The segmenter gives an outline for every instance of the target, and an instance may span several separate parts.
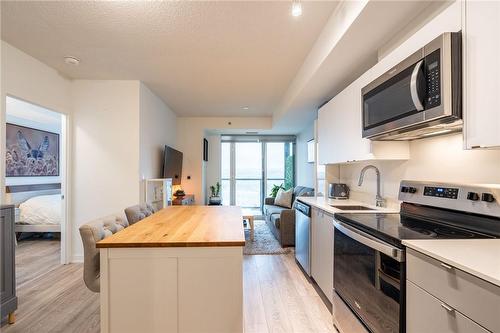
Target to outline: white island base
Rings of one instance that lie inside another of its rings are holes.
[[[242,247],[163,247],[155,248],[140,247],[136,248],[100,248],[100,277],[101,333],[173,332],[189,333],[238,333],[243,332],[243,314]]]

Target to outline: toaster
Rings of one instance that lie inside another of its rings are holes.
[[[332,183],[334,184],[329,184],[329,190],[328,192],[329,198],[336,199],[348,199],[349,197],[349,188],[346,184],[340,183]]]

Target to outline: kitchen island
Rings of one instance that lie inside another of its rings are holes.
[[[125,229],[97,243],[100,253],[101,332],[232,332],[243,332],[243,290],[242,271],[243,257],[242,252],[245,242],[241,209],[237,207],[205,206],[170,206]]]

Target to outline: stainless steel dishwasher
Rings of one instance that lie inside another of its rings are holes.
[[[311,207],[308,205],[298,201],[296,201],[294,206],[295,210],[295,257],[297,261],[309,277],[311,273],[310,247],[311,227]]]

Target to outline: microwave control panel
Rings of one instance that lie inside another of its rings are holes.
[[[426,99],[425,101],[426,109],[429,109],[441,105],[441,78],[440,71],[441,73],[440,54],[440,48],[425,57],[425,62],[426,92]]]
[[[423,195],[425,196],[429,196],[445,198],[452,199],[457,199],[459,190],[458,188],[435,187],[426,186],[425,185]]]

